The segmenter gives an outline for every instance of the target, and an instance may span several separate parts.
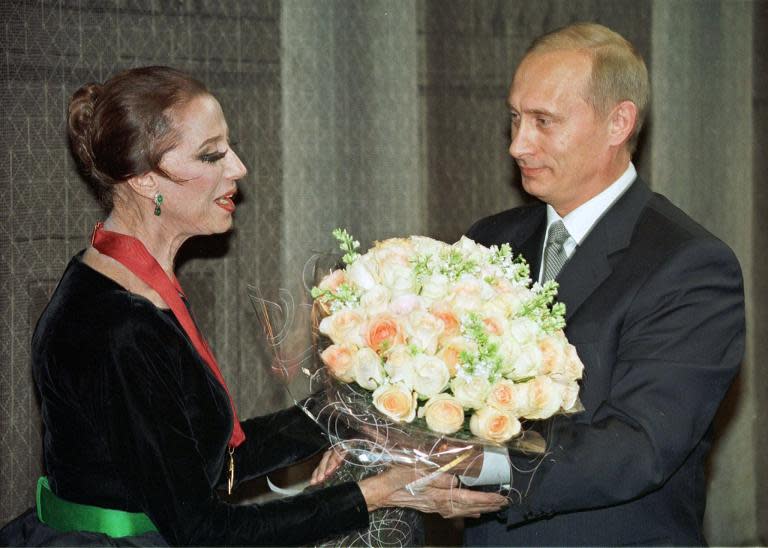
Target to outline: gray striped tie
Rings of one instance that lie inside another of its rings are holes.
[[[542,283],[549,280],[555,279],[560,270],[567,260],[567,255],[564,249],[563,245],[570,235],[562,221],[558,221],[549,226],[548,232],[547,243],[544,252],[544,267],[542,279]]]

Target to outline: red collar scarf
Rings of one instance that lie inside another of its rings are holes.
[[[103,223],[98,222],[92,235],[91,244],[97,251],[118,261],[158,293],[169,307],[189,338],[193,345],[225,390],[230,400],[234,424],[232,433],[228,444],[231,449],[239,446],[246,438],[239,422],[235,406],[214,356],[205,340],[199,331],[182,299],[183,293],[177,281],[170,279],[159,264],[138,239],[122,234],[103,229]]]

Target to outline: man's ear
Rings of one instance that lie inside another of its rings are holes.
[[[135,176],[127,180],[127,182],[131,189],[138,194],[151,200],[155,200],[154,199],[159,190],[157,178],[153,172],[148,172],[144,174]]]
[[[632,101],[624,100],[617,104],[611,112],[609,120],[609,132],[611,144],[618,146],[623,144],[628,141],[636,124],[638,111],[636,106]]]

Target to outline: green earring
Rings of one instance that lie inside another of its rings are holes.
[[[154,214],[156,216],[160,216],[161,214],[161,207],[160,207],[164,200],[162,194],[158,193],[155,196],[154,201],[155,205]]]

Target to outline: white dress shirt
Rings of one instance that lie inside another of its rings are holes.
[[[562,220],[570,236],[562,245],[569,259],[580,244],[587,236],[595,224],[610,208],[613,204],[631,185],[637,177],[635,166],[630,162],[624,173],[615,181],[600,193],[578,207],[562,218],[557,213],[551,205],[547,204],[547,228],[542,246],[542,257],[547,241],[549,226],[558,220]],[[460,476],[461,481],[466,485],[471,486],[509,484],[511,464],[507,450],[500,448],[485,448],[482,468],[478,478]],[[543,272],[543,261],[542,259],[537,278],[540,282]]]

